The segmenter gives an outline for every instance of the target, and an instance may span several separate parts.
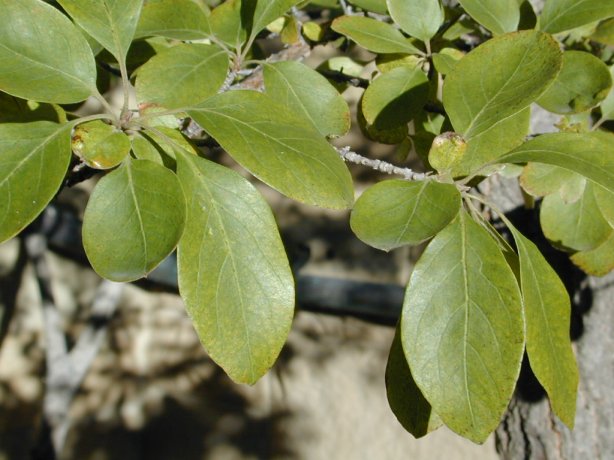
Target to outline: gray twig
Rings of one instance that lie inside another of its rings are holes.
[[[356,164],[363,165],[384,173],[402,176],[404,179],[414,181],[420,181],[425,180],[429,177],[430,173],[419,173],[414,171],[410,168],[405,168],[399,167],[387,162],[377,159],[370,159],[351,151],[348,146],[336,149],[340,156],[346,161]]]

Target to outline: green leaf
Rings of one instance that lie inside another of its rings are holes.
[[[129,154],[131,146],[130,140],[127,135],[120,130],[99,120],[79,124],[74,130],[71,143],[73,152],[78,156],[90,167],[97,169],[109,169],[114,167],[123,161],[125,157]]]
[[[249,8],[253,8],[253,16],[244,19],[248,30],[250,31],[250,41],[252,41],[260,31],[264,29],[268,24],[284,14],[302,0],[245,0],[245,5]]]
[[[612,228],[602,214],[594,195],[594,186],[591,182],[587,182],[584,192],[578,200],[572,203],[567,203],[557,194],[548,195],[543,200],[540,213],[540,221],[545,236],[555,245],[563,249],[579,251],[592,249],[598,246],[606,240],[612,232]]]
[[[324,136],[341,136],[347,133],[350,127],[350,113],[348,105],[335,88],[322,75],[303,64],[295,61],[288,61],[272,64],[266,64],[264,68],[264,76],[266,91],[269,96],[294,112],[302,114],[311,121],[318,131]]]
[[[510,227],[512,232],[520,258],[520,277],[526,323],[526,349],[532,370],[548,394],[554,412],[569,428],[573,430],[576,408],[576,397],[579,375],[570,340],[570,321],[571,309],[569,297],[565,287],[556,273],[544,258],[537,247],[514,228]]]
[[[183,232],[186,214],[185,199],[179,182],[174,173],[159,164],[145,160],[129,160],[101,179],[94,189],[85,211],[83,226],[83,242],[86,254],[93,268],[100,276],[115,281],[132,281],[147,275],[175,248]]]
[[[498,36],[486,42],[465,56],[446,78],[443,90],[443,102],[455,130],[468,140],[482,134],[522,111],[538,98],[554,80],[560,69],[562,60],[558,43],[550,35],[535,31],[521,31]]]
[[[556,33],[566,31],[599,20],[614,16],[614,0],[546,0],[544,7],[539,18],[539,26],[541,30],[551,33]]]
[[[294,114],[286,107],[279,105],[268,96],[259,92],[242,90],[223,93],[212,97],[195,107],[187,110],[190,116],[218,141],[223,148],[237,161],[259,179],[286,195],[301,202],[334,209],[345,209],[353,204],[353,190],[350,174],[337,153],[305,118]]]
[[[531,195],[536,197],[540,197],[555,193],[559,193],[564,202],[568,203],[577,201],[581,197],[586,185],[586,178],[569,170],[554,166],[538,163],[529,163],[524,168],[520,177],[520,183],[523,189]]]
[[[598,58],[586,52],[578,51],[564,51],[563,56],[563,65],[561,71],[554,82],[538,100],[539,105],[551,112],[562,114],[579,113],[589,110],[597,105],[606,98],[612,87],[612,80],[608,67]]]
[[[409,244],[414,246],[432,237],[447,225],[459,212],[461,201],[460,193],[454,185],[441,183],[434,181],[411,182],[402,180],[385,180],[367,189],[356,202],[351,215],[350,225],[355,234],[363,241],[372,246],[386,251]]]
[[[387,14],[387,9],[386,0],[349,0],[349,3],[358,7],[364,10],[373,12],[379,14]]]
[[[29,101],[15,97],[6,93],[0,92],[0,123],[21,123],[37,121],[66,122],[66,115],[61,106],[54,104],[39,103],[34,101]]]
[[[140,38],[148,36],[160,36],[180,40],[197,40],[206,38],[211,34],[208,16],[210,12],[201,4],[193,0],[151,0],[144,3],[135,34],[135,38]]]
[[[402,341],[405,355],[416,383],[432,407],[448,427],[475,442],[482,443],[499,423],[513,392],[519,372],[524,348],[524,323],[520,292],[514,275],[495,241],[483,227],[473,221],[464,211],[432,240],[414,268],[406,293],[401,319]]]
[[[61,125],[45,121],[17,124],[0,124],[0,243],[14,236],[35,219],[55,195],[63,182],[70,160],[70,124]]]
[[[456,65],[464,56],[463,52],[454,48],[444,48],[437,53],[433,53],[432,57],[434,66],[437,71],[443,75],[447,75],[453,70]]]
[[[593,249],[577,252],[570,257],[573,263],[592,276],[604,276],[614,269],[614,232],[602,243]]]
[[[498,163],[525,163],[531,161],[553,165],[575,172],[613,192],[614,192],[614,156],[612,152],[614,145],[614,135],[606,132],[576,133],[561,132],[541,135],[523,144],[519,147],[499,158]]]
[[[601,103],[600,107],[601,111],[601,116],[606,120],[610,120],[614,119],[614,92],[611,88],[610,91],[606,97]],[[614,65],[609,67],[610,76],[614,82]]]
[[[422,437],[440,427],[443,423],[439,416],[433,412],[432,408],[419,389],[413,378],[402,348],[400,329],[397,328],[389,355],[385,373],[387,397],[391,409],[403,427],[416,438]]]
[[[388,9],[394,21],[408,34],[419,39],[424,42],[429,41],[437,32],[444,20],[444,12],[439,0],[387,0]]]
[[[85,100],[96,89],[96,69],[93,55],[88,43],[68,18],[53,7],[39,0],[0,0],[0,63],[0,90],[21,98],[42,102],[73,103]]]
[[[181,295],[201,341],[210,355],[236,382],[253,384],[273,365],[288,335],[293,317],[294,299],[293,278],[274,218],[268,205],[251,184],[235,172],[198,157],[178,154],[178,175],[189,199],[186,231],[179,245],[178,256],[179,286]]]
[[[606,20],[599,23],[595,31],[589,38],[600,43],[612,46],[614,46],[614,17]]]
[[[242,4],[241,0],[228,0],[214,8],[209,18],[209,22],[212,33],[220,40],[230,46],[239,49],[242,44],[247,40],[247,33],[242,20]]]
[[[594,185],[593,192],[599,208],[603,216],[613,228],[614,226],[614,193],[598,185]]]
[[[479,23],[497,35],[515,31],[518,26],[520,18],[520,5],[518,0],[459,0],[459,2],[468,14]]]
[[[175,169],[176,165],[175,160],[175,150],[179,148],[196,155],[197,152],[187,139],[176,129],[160,126],[155,128],[155,131],[150,130],[142,131],[134,134],[132,138],[132,149],[136,158],[150,160],[163,165],[171,169]]]
[[[225,52],[216,46],[192,43],[194,44],[181,44],[170,48],[156,55],[139,69],[136,82],[137,99],[139,104],[156,105],[171,109],[175,109],[192,106],[201,102],[218,92],[226,77],[229,64],[228,57]]]
[[[429,95],[429,86],[428,78],[421,69],[404,66],[393,69],[377,77],[368,87],[364,93],[362,103],[362,110],[367,122],[379,129],[390,129],[407,123],[414,118],[417,114],[422,112]]]
[[[133,38],[144,0],[57,0],[61,5],[81,27],[116,58],[120,62],[124,61]]]
[[[371,18],[358,16],[343,16],[334,20],[331,27],[335,31],[346,36],[364,48],[375,53],[394,53],[417,54],[425,54],[414,46],[408,38],[404,37],[400,31],[396,29],[391,25]]]

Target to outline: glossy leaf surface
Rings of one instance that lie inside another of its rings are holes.
[[[433,412],[432,408],[419,389],[413,378],[402,348],[400,330],[397,328],[391,348],[386,367],[386,384],[387,398],[391,409],[402,426],[416,438],[422,437],[440,427],[443,423],[439,416]]]
[[[577,51],[564,51],[563,56],[563,65],[559,74],[554,82],[538,100],[539,105],[551,112],[561,114],[578,113],[586,111],[598,105],[608,94],[612,87],[612,80],[608,67],[598,58],[587,52]]]
[[[334,20],[331,27],[337,32],[346,36],[364,48],[375,53],[394,53],[417,54],[423,54],[420,50],[413,45],[410,40],[403,36],[401,32],[393,27],[393,26],[371,18],[358,16],[344,16]]]
[[[86,40],[69,19],[55,8],[39,0],[0,0],[0,63],[0,90],[21,98],[43,102],[72,103],[85,100],[95,88],[96,72],[94,57]]]
[[[408,244],[418,244],[433,236],[446,226],[459,212],[461,201],[460,194],[455,186],[434,181],[411,182],[402,180],[387,180],[370,187],[357,200],[352,212],[350,223],[353,231],[364,242],[372,246],[386,251]]]
[[[72,136],[72,150],[78,156],[89,166],[96,169],[108,169],[117,166],[129,154],[131,146],[130,141],[127,135],[118,129],[99,120],[79,124],[75,129]]]
[[[237,382],[253,384],[273,365],[288,335],[293,317],[294,299],[293,278],[274,218],[266,202],[248,181],[235,172],[198,157],[178,154],[178,174],[188,197],[188,215],[186,231],[180,243],[178,254],[179,286],[189,314],[201,340],[211,357]]]
[[[401,326],[403,348],[413,376],[423,394],[448,427],[475,442],[483,442],[497,426],[514,390],[524,349],[524,323],[520,293],[515,277],[494,239],[465,213],[461,212],[458,217],[433,239],[415,266],[407,290],[403,308]]]
[[[207,38],[210,34],[209,12],[194,0],[161,0],[151,1],[144,3],[135,34],[136,38],[151,36],[160,36],[180,40],[195,40]]]
[[[574,426],[576,407],[576,397],[579,375],[570,340],[570,328],[571,306],[566,289],[556,273],[544,258],[536,246],[512,227],[512,231],[520,259],[520,277],[526,323],[526,348],[532,370],[547,393],[555,413],[570,429]]]
[[[388,9],[394,21],[408,34],[425,42],[430,40],[436,33],[444,20],[444,12],[439,0],[387,0]]]
[[[57,0],[61,5],[80,26],[99,43],[114,55],[118,61],[124,61],[133,38],[144,0]]]
[[[309,119],[321,134],[325,136],[341,136],[347,133],[350,127],[350,113],[348,105],[336,89],[322,75],[303,64],[295,61],[287,61],[273,64],[269,64],[264,67],[264,73],[266,92],[274,100],[295,112],[300,114]]]
[[[407,123],[422,111],[428,99],[429,93],[428,77],[421,69],[404,66],[400,66],[385,73],[373,80],[364,93],[362,101],[362,111],[368,123],[380,129],[389,129]]]
[[[459,0],[459,2],[468,14],[479,23],[497,35],[515,31],[518,26],[520,18],[520,2],[517,0]]]
[[[188,110],[189,114],[237,161],[258,178],[287,196],[306,203],[334,209],[349,208],[353,202],[353,189],[350,174],[337,153],[305,118],[295,114],[287,108],[278,104],[265,94],[253,91],[231,91],[211,97],[198,106]]]
[[[455,130],[469,140],[486,132],[507,119],[517,114],[526,108],[542,94],[557,76],[562,61],[558,43],[549,35],[535,31],[521,31],[495,37],[478,47],[463,58],[446,78],[443,91],[443,102]]]
[[[35,219],[55,195],[63,182],[70,160],[70,125],[61,125],[45,121],[17,124],[0,124],[0,243],[14,236]]]
[[[145,160],[128,160],[122,166],[108,174],[99,181],[90,197],[84,214],[83,231],[83,243],[87,256],[95,271],[104,278],[115,281],[132,281],[147,275],[151,271],[175,248],[183,232],[186,212],[185,199],[179,182],[174,173],[159,164]]]
[[[218,47],[210,45],[193,43],[191,44],[181,44],[170,48],[156,55],[139,69],[136,82],[137,99],[140,104],[163,106],[168,109],[174,109],[192,106],[201,102],[218,92],[226,77],[229,63],[227,54]]]
[[[539,26],[541,30],[551,33],[556,33],[568,30],[602,19],[614,16],[614,0],[546,0],[544,7],[539,18]]]
[[[575,172],[599,184],[614,193],[614,156],[612,152],[614,145],[614,135],[605,132],[575,133],[561,132],[541,135],[523,144],[511,152],[502,156],[499,160],[502,163],[523,163],[531,161],[553,165]]]

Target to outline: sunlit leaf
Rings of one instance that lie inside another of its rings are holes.
[[[249,1],[245,0],[245,4],[251,6],[253,5],[253,16],[243,20],[247,22],[246,27],[250,32],[250,39],[252,39],[270,23],[285,13],[302,0],[253,0]]]
[[[349,208],[353,202],[353,189],[350,174],[337,153],[305,117],[295,114],[266,95],[255,91],[230,91],[210,98],[187,111],[233,158],[258,178],[287,196],[306,203],[334,209]]]
[[[349,0],[349,3],[353,5],[363,9],[369,11],[379,14],[387,14],[387,9],[386,0]]]
[[[479,23],[491,31],[495,34],[501,34],[514,31],[517,29],[520,17],[520,2],[517,0],[459,0],[459,2],[468,14]]]
[[[136,38],[151,36],[160,36],[180,40],[195,40],[207,38],[211,32],[208,17],[210,12],[199,3],[193,0],[151,0],[144,3],[135,34]]]
[[[73,152],[78,156],[89,166],[96,169],[108,169],[117,166],[129,154],[131,146],[128,136],[120,130],[99,120],[79,124],[74,130],[71,143]]]
[[[541,30],[551,33],[555,33],[569,30],[602,19],[614,16],[614,0],[546,0],[544,7],[539,18],[539,26]]]
[[[157,105],[170,109],[192,106],[201,102],[218,92],[226,77],[229,63],[227,54],[218,47],[210,45],[192,43],[194,44],[181,44],[170,48],[156,55],[139,69],[136,82],[137,99],[140,104]]]
[[[96,69],[93,55],[88,43],[68,18],[53,7],[39,0],[0,0],[0,81],[0,90],[21,98],[43,102],[72,103],[84,100],[92,93],[96,86]]]
[[[241,0],[227,0],[214,8],[209,18],[209,22],[211,31],[218,39],[232,47],[238,48],[247,40],[247,32],[242,20],[242,4]]]
[[[430,40],[436,33],[444,20],[444,12],[439,0],[387,0],[388,9],[394,21],[408,34],[425,42]]]
[[[101,179],[90,196],[84,216],[83,229],[83,243],[87,256],[95,271],[103,277],[115,281],[131,281],[145,276],[157,266],[176,246],[183,232],[186,212],[185,199],[178,179],[170,170],[154,162],[145,160],[129,160]]]
[[[569,170],[554,166],[541,163],[529,163],[524,168],[520,177],[520,183],[525,191],[531,195],[536,197],[540,197],[559,192],[564,202],[568,203],[577,201],[582,196],[586,183],[586,179],[582,176]]]
[[[433,236],[447,225],[457,214],[460,208],[461,198],[456,186],[433,181],[413,182],[401,180],[387,180],[370,187],[357,200],[352,212],[350,222],[352,229],[360,239],[372,246],[386,251],[398,247],[409,244],[417,244]]]
[[[570,257],[574,264],[575,264],[588,274],[595,276],[604,276],[614,270],[614,232],[602,243],[593,249],[577,252]]]
[[[274,218],[268,205],[251,184],[237,173],[199,157],[178,154],[178,174],[188,198],[188,215],[185,233],[179,245],[178,255],[179,289],[200,339],[211,357],[237,382],[253,384],[273,365],[288,335],[293,317],[294,299],[293,278]]]
[[[55,195],[63,182],[70,160],[70,129],[72,125],[67,124],[63,125],[45,121],[17,124],[0,124],[0,243],[14,236],[35,219]]]
[[[514,275],[495,241],[484,228],[472,220],[464,211],[433,239],[415,266],[406,293],[401,320],[402,344],[414,379],[433,409],[450,429],[476,442],[483,442],[496,427],[512,395],[519,373],[524,347],[524,322],[520,292]]]

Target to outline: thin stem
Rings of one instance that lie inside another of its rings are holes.
[[[139,115],[139,116],[131,120],[127,123],[126,128],[140,128],[144,126],[142,122],[155,118],[160,117],[171,115],[175,115],[186,111],[186,108],[180,108],[178,109],[174,109],[166,110],[158,112],[152,112],[148,114],[143,115]]]
[[[125,56],[121,59],[119,59],[120,70],[122,83],[123,95],[123,103],[120,117],[123,122],[125,118],[129,112],[130,83],[127,69]]]
[[[104,119],[109,120],[113,122],[117,120],[117,118],[111,114],[94,114],[84,117],[80,117],[75,120],[73,120],[74,123],[79,124],[95,120]]]
[[[409,168],[404,168],[398,167],[390,163],[377,159],[373,160],[360,155],[350,150],[350,147],[345,147],[341,148],[335,148],[343,160],[356,164],[367,166],[384,173],[403,176],[406,180],[415,181],[421,181],[426,180],[430,177],[430,173],[418,173]]]
[[[101,95],[97,89],[94,90],[92,94],[103,106],[113,121],[115,125],[119,125],[119,120],[115,114],[114,115],[114,110],[113,108],[105,98]]]
[[[603,116],[592,126],[591,131],[596,131],[604,122],[608,121],[608,119]]]
[[[428,57],[431,57],[432,53],[430,40],[427,40],[423,43],[425,43],[426,52]]]

